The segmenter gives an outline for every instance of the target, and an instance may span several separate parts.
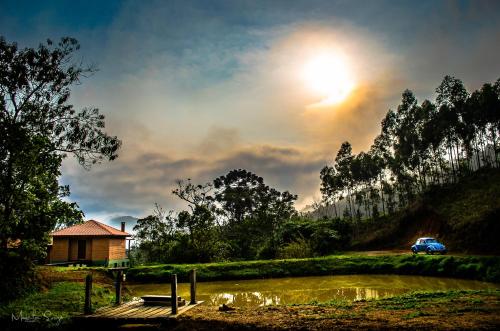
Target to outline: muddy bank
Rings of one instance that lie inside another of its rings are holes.
[[[438,292],[416,293],[385,299],[354,302],[332,302],[321,304],[298,305],[292,306],[273,306],[254,308],[241,308],[228,312],[219,312],[216,306],[201,305],[179,317],[179,321],[168,329],[179,330],[310,330],[343,329],[475,329],[498,329],[500,325],[500,291],[452,291],[448,292]]]

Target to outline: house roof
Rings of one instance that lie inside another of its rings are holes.
[[[55,237],[70,236],[116,236],[123,237],[130,236],[130,233],[124,232],[102,223],[94,220],[90,220],[83,223],[68,227],[67,228],[52,232],[51,235]]]

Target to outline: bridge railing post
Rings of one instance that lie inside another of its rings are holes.
[[[190,304],[195,304],[197,303],[196,298],[196,269],[192,269],[190,272],[189,276],[190,280]]]
[[[115,303],[116,305],[120,305],[122,300],[122,287],[123,275],[123,271],[121,270],[120,269],[117,273],[115,284],[115,290],[116,294],[115,299]]]
[[[88,274],[85,279],[85,297],[84,310],[84,314],[91,314],[92,312],[91,301],[92,281],[92,274]]]
[[[172,274],[171,277],[171,314],[176,315],[178,311],[178,307],[177,288],[177,276],[176,274]]]

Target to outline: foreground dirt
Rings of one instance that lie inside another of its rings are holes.
[[[498,291],[491,293],[482,293],[447,295],[432,297],[401,298],[356,302],[347,304],[280,306],[273,306],[254,308],[238,308],[234,311],[220,312],[216,306],[200,305],[180,316],[178,322],[172,329],[177,330],[289,330],[319,330],[342,329],[491,329],[500,329],[500,296]]]

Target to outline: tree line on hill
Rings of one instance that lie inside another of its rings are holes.
[[[436,102],[425,100],[419,105],[413,93],[409,89],[403,92],[401,101],[396,110],[389,110],[381,124],[381,131],[368,151],[353,155],[350,143],[344,142],[337,153],[333,164],[324,167],[321,171],[321,189],[324,204],[332,206],[336,217],[341,216],[359,219],[363,217],[377,218],[381,214],[392,214],[396,209],[405,207],[419,195],[431,186],[457,182],[459,178],[484,167],[499,167],[500,95],[500,79],[493,84],[487,83],[469,95],[461,80],[446,75],[436,90]],[[343,211],[338,210],[337,206],[341,200],[345,200]]]
[[[242,169],[234,170],[204,185],[195,185],[190,180],[178,182],[173,194],[186,202],[190,209],[179,213],[163,211],[157,204],[153,214],[138,221],[136,228],[138,243],[133,255],[138,262],[201,262],[225,260],[288,257],[302,257],[326,254],[348,248],[353,235],[359,232],[362,219],[375,220],[405,207],[431,187],[456,182],[462,177],[480,169],[499,166],[500,94],[500,79],[493,84],[484,84],[480,89],[469,94],[460,80],[446,75],[437,89],[435,102],[426,100],[419,105],[412,91],[405,90],[397,110],[389,110],[381,124],[381,131],[368,151],[353,155],[350,142],[343,142],[332,164],[325,166],[320,173],[323,202],[315,206],[318,211],[311,213],[298,213],[294,207],[295,195],[277,190],[266,185],[261,177]],[[332,213],[317,216],[319,211],[331,209]]]

